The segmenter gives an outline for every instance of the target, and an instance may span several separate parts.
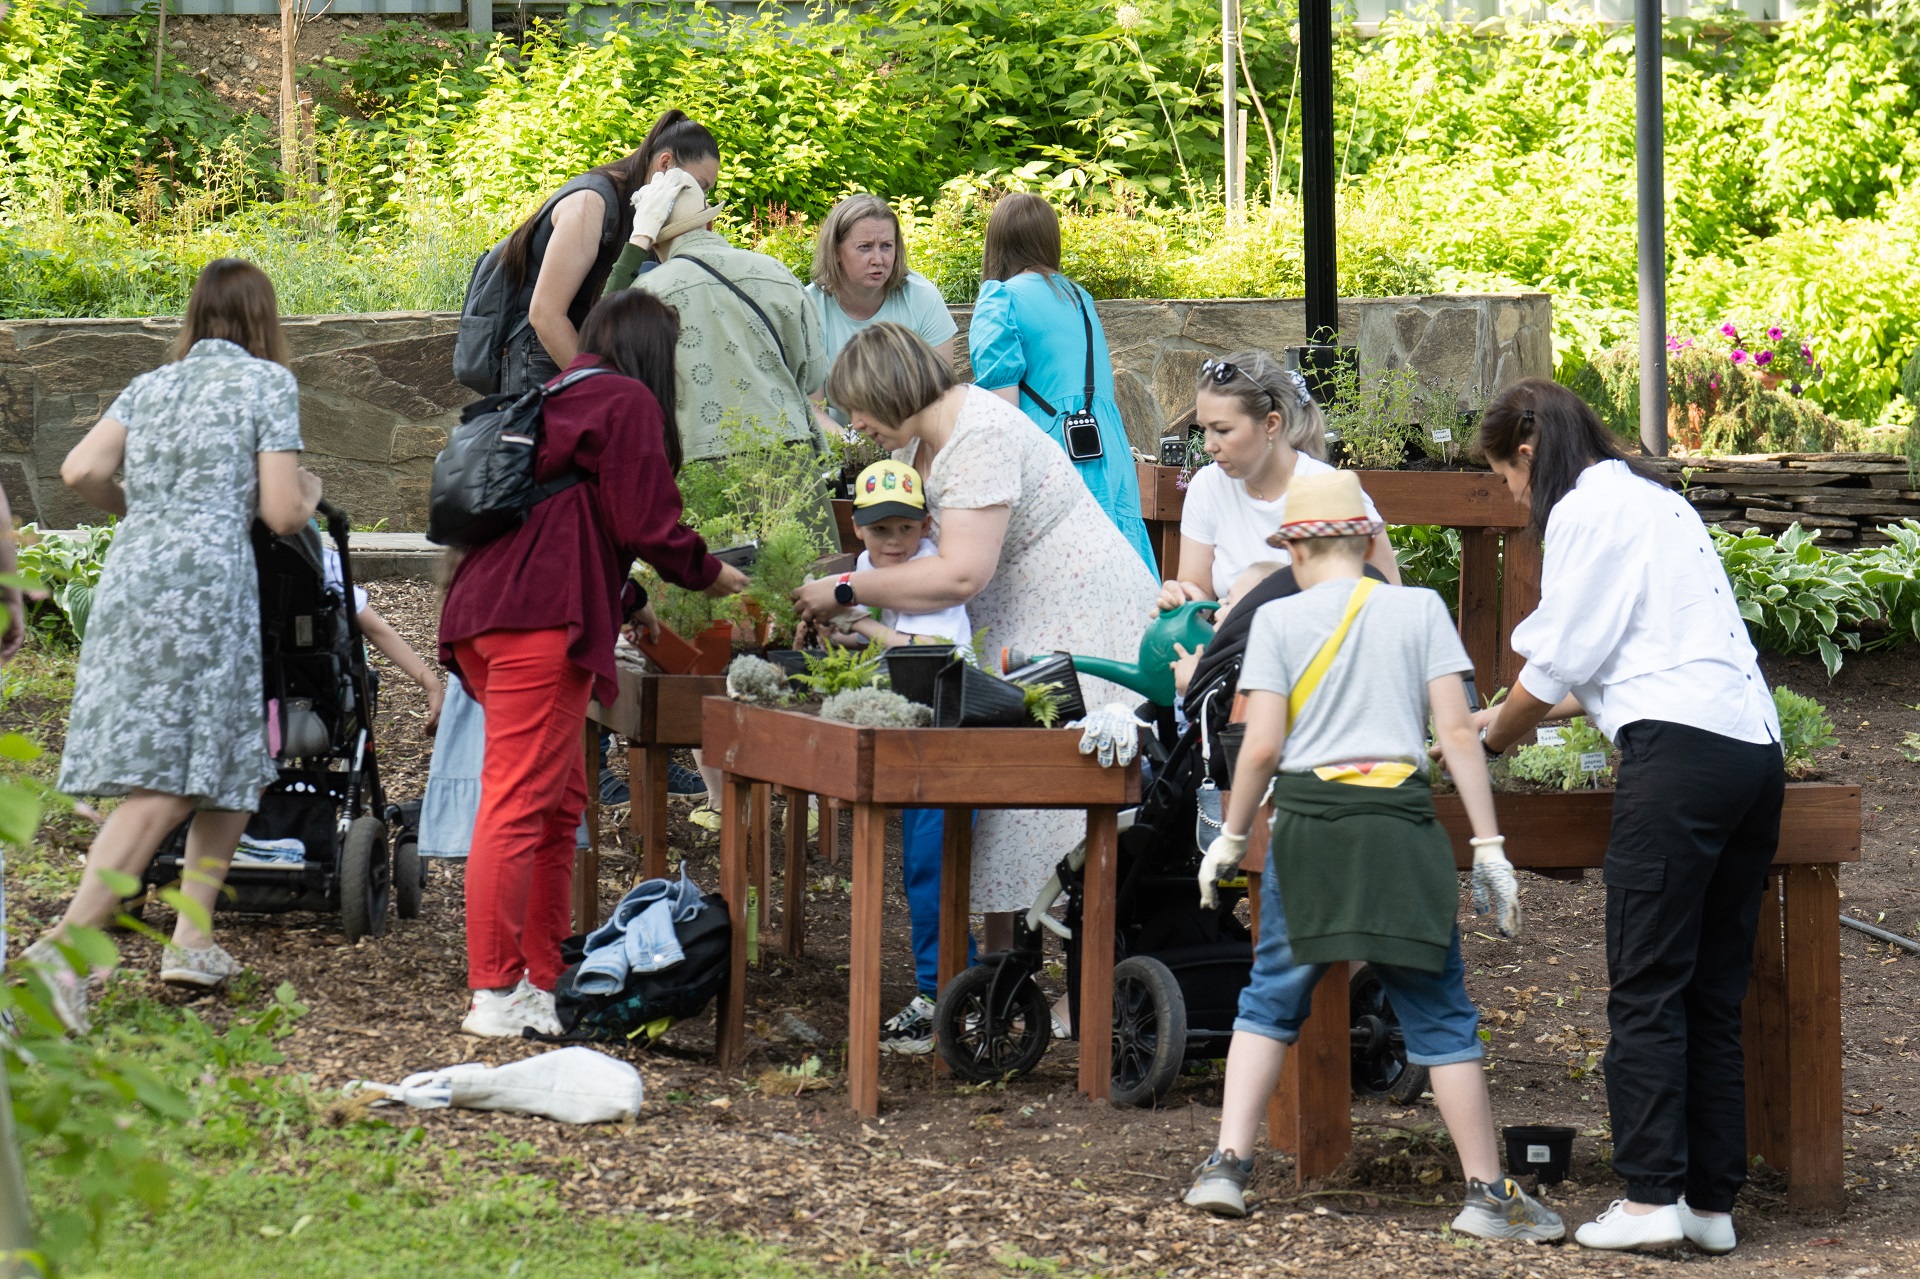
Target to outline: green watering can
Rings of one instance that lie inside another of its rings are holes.
[[[1214,630],[1208,615],[1222,606],[1216,601],[1191,601],[1158,616],[1147,627],[1140,640],[1137,661],[1129,663],[1091,656],[1071,655],[1074,668],[1080,674],[1117,683],[1161,706],[1172,706],[1178,697],[1170,664],[1179,658],[1174,646],[1181,645],[1190,653],[1199,650],[1213,638]],[[1015,672],[1038,658],[1008,653],[1003,654],[1004,669]]]

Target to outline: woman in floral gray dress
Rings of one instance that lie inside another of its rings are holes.
[[[184,893],[210,912],[247,819],[276,773],[265,726],[257,577],[248,533],[255,511],[275,532],[294,533],[314,514],[320,481],[300,466],[297,386],[288,368],[272,284],[258,268],[237,259],[209,263],[196,282],[172,362],[135,379],[63,463],[62,479],[94,505],[123,518],[100,583],[79,661],[59,788],[71,794],[123,797],[94,840],[81,884],[59,926],[27,952],[41,967],[62,1018],[78,1032],[86,1023],[84,965],[70,946],[56,946],[73,927],[99,928],[115,915],[120,899],[97,872],[140,875],[168,833],[191,814]],[[212,987],[238,971],[238,963],[183,913],[163,960],[163,980]]]

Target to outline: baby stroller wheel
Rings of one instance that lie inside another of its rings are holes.
[[[1407,1061],[1403,1032],[1384,985],[1369,965],[1358,965],[1352,970],[1349,992],[1351,1028],[1351,1078],[1353,1091],[1368,1098],[1389,1100],[1404,1106],[1419,1098],[1428,1085],[1428,1068]]]
[[[996,991],[996,978],[1001,977],[1001,965],[983,964],[966,969],[940,993],[935,1012],[935,1038],[938,1051],[954,1075],[969,1083],[989,1082],[1030,1071],[1045,1054],[1051,1035],[1051,1016],[1048,1002],[1029,974],[1008,972]]]
[[[1182,1071],[1188,1032],[1185,1001],[1175,976],[1163,962],[1149,956],[1134,956],[1118,962],[1113,971],[1114,1002],[1111,1101],[1117,1107],[1157,1104],[1166,1094]]]
[[[386,929],[391,885],[385,825],[377,818],[364,814],[352,823],[342,843],[339,870],[340,917],[345,941],[352,943],[366,936],[382,936]]]
[[[427,875],[427,863],[419,856],[417,839],[404,835],[394,849],[393,866],[394,897],[396,913],[402,919],[416,919],[420,917]]]

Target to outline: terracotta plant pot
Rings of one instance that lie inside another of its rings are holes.
[[[751,624],[751,636],[748,642],[752,647],[763,650],[769,645],[774,620],[768,616],[764,608],[754,600],[748,599],[743,602]]]
[[[659,640],[648,640],[643,632],[639,637],[639,648],[654,665],[666,674],[687,674],[692,672],[701,655],[700,650],[666,624],[661,623]]]
[[[688,674],[715,675],[724,674],[732,658],[733,623],[721,620],[713,622],[694,639],[694,646],[698,651],[698,656]]]

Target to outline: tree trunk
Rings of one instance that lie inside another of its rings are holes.
[[[305,18],[305,0],[279,0],[281,41],[280,96],[281,167],[290,192],[301,173],[300,113],[295,76],[298,37]]]

